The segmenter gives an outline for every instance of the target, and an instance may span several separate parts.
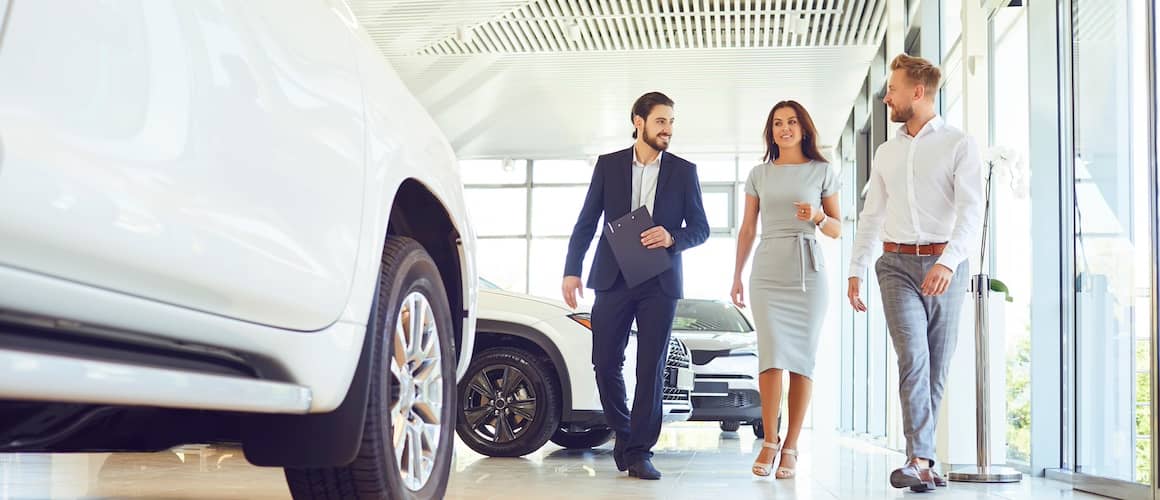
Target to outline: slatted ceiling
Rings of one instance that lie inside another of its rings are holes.
[[[410,54],[433,55],[495,53],[521,53],[704,48],[812,47],[873,44],[881,36],[886,0],[538,0],[532,1],[452,0],[352,0],[355,14],[387,56]],[[471,38],[464,43],[457,34],[457,29],[467,29]]]
[[[492,19],[527,4],[529,0],[353,0],[348,3],[359,22],[386,55],[412,53],[455,35],[456,26],[477,24],[482,20]]]

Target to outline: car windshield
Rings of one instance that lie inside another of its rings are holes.
[[[679,300],[672,327],[673,331],[702,331],[725,332],[750,332],[754,330],[748,320],[734,305],[722,302],[703,300]]]

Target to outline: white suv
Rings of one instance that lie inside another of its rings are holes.
[[[765,431],[761,416],[761,402],[758,382],[759,368],[756,336],[752,324],[743,312],[729,302],[712,300],[682,299],[678,301],[672,327],[673,335],[685,342],[690,349],[695,373],[695,386],[692,394],[694,409],[690,421],[718,421],[723,431],[737,431],[742,423],[751,425],[756,436],[763,439]]]
[[[186,443],[241,443],[249,462],[284,468],[294,498],[442,498],[452,454],[455,378],[465,370],[472,351],[476,286],[473,247],[456,162],[449,144],[339,0],[206,2],[0,1],[0,340],[0,452],[155,451]]]
[[[460,438],[475,451],[490,456],[521,456],[539,449],[549,440],[566,448],[587,448],[601,445],[613,438],[613,432],[605,424],[591,360],[591,333],[588,312],[573,313],[563,302],[502,290],[485,280],[481,280],[475,354],[466,374],[459,384],[457,402],[460,411],[457,428]],[[690,392],[693,386],[693,375],[689,350],[675,337],[670,340],[662,402],[665,422],[687,421],[692,411]],[[628,342],[623,370],[630,406],[635,383],[636,340],[634,335]]]

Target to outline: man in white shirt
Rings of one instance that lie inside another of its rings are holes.
[[[955,347],[959,314],[967,289],[968,257],[978,243],[984,214],[981,159],[974,139],[946,123],[935,111],[935,100],[941,71],[924,59],[902,55],[894,59],[884,103],[891,108],[891,121],[904,124],[893,138],[882,144],[875,153],[865,205],[861,213],[852,252],[848,292],[849,301],[856,311],[867,310],[859,295],[873,249],[881,240],[884,252],[875,265],[885,313],[899,365],[899,388],[909,463],[891,474],[891,484],[897,488],[909,487],[915,491],[926,491],[947,483],[933,471],[935,426],[947,368]]]

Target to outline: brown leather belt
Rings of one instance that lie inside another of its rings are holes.
[[[883,242],[883,248],[884,252],[896,253],[921,256],[940,256],[944,251],[948,243],[937,243],[921,245],[892,243],[893,242]]]

